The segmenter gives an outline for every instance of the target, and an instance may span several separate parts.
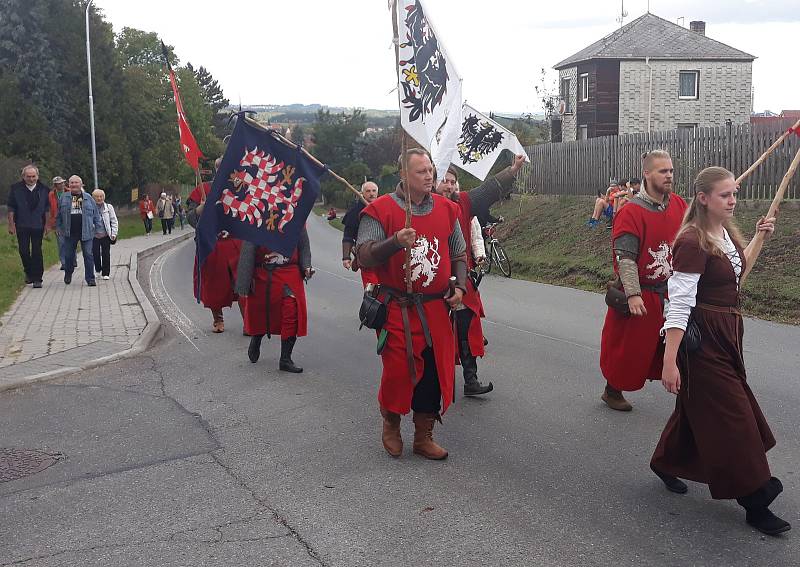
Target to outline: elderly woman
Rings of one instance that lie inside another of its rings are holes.
[[[95,270],[96,273],[101,273],[104,280],[110,280],[110,246],[116,242],[118,231],[118,220],[112,205],[105,202],[105,192],[101,189],[97,189],[92,192],[92,196],[97,204],[102,220],[102,226],[95,234],[93,242],[93,255]]]
[[[175,211],[172,199],[166,192],[162,192],[156,206],[156,210],[161,222],[162,230],[164,235],[171,234],[173,226]]]

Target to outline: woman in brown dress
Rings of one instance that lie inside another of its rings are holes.
[[[781,482],[771,474],[765,453],[775,445],[775,440],[747,382],[742,348],[743,326],[739,307],[739,279],[752,258],[752,246],[745,247],[733,221],[737,189],[733,174],[724,168],[712,167],[700,172],[695,181],[695,196],[673,246],[673,274],[668,281],[670,304],[664,327],[666,338],[662,382],[666,389],[677,396],[676,406],[662,434],[651,461],[651,468],[671,491],[684,494],[688,487],[679,478],[708,484],[713,499],[735,499],[746,511],[746,522],[769,536],[790,530],[790,525],[773,514],[768,507],[783,489]],[[700,347],[691,353],[681,344],[690,314],[700,331]],[[773,233],[775,218],[761,218],[756,228],[767,236]]]

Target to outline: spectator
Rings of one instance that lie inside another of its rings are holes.
[[[600,222],[601,216],[605,216],[610,220],[613,215],[613,208],[610,204],[607,194],[598,189],[595,201],[594,208],[591,218],[584,224],[591,228],[595,228]]]
[[[630,196],[630,192],[627,185],[628,181],[627,179],[622,179],[618,182],[613,195],[613,212],[615,216],[624,203],[626,199]]]
[[[629,182],[629,187],[633,197],[634,196],[638,194],[641,188],[641,180],[637,178],[631,178]]]
[[[327,220],[330,221],[334,220],[337,218],[337,214],[335,208],[332,206],[329,210],[327,216]]]
[[[63,247],[63,236],[61,236],[55,231],[55,227],[58,214],[58,203],[61,196],[66,190],[64,177],[57,176],[52,179],[52,188],[49,194],[49,210],[47,226],[47,232],[51,231],[56,232],[57,245],[59,254],[59,258],[61,266],[60,268],[63,272],[65,268],[65,259]]]
[[[39,170],[35,165],[31,164],[24,167],[21,171],[21,181],[11,185],[7,203],[8,209],[8,233],[17,236],[19,254],[22,262],[25,275],[25,284],[33,284],[33,288],[41,288],[43,273],[42,241],[47,225],[46,215],[49,209],[49,188],[39,181]]]
[[[185,229],[184,228],[184,217],[185,213],[183,208],[182,201],[180,195],[177,195],[174,200],[174,205],[175,215],[178,219],[180,223],[181,230]]]
[[[157,214],[161,220],[162,230],[164,235],[171,234],[172,228],[174,221],[174,205],[170,196],[169,196],[164,192],[162,192],[156,206]]]
[[[81,243],[86,283],[90,286],[96,286],[94,273],[93,244],[94,235],[103,230],[103,222],[96,204],[92,198],[83,188],[82,179],[76,175],[69,177],[69,192],[64,194],[59,201],[59,214],[57,219],[56,230],[64,236],[65,258],[66,262],[64,280],[64,284],[70,284],[76,263],[76,244]]]
[[[99,210],[102,221],[102,229],[95,233],[93,244],[93,255],[95,270],[96,273],[101,273],[103,280],[110,280],[110,249],[111,245],[116,243],[118,232],[118,220],[113,206],[105,202],[105,192],[100,189],[96,189],[92,194]]]
[[[145,227],[146,235],[149,236],[152,230],[152,223],[155,211],[153,203],[149,195],[145,194],[143,199],[140,200],[139,207],[140,215]]]

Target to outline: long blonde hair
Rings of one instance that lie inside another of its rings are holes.
[[[695,196],[687,210],[680,228],[676,236],[676,240],[682,235],[691,229],[696,231],[700,248],[706,253],[721,256],[723,255],[720,238],[710,233],[710,222],[707,209],[696,197],[700,192],[710,196],[718,182],[734,177],[733,173],[722,167],[713,166],[706,168],[699,172],[694,181],[694,190]],[[733,219],[726,219],[722,224],[735,244],[744,249],[743,237]]]

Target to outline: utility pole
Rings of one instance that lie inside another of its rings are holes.
[[[86,7],[85,17],[86,35],[87,72],[88,76],[88,95],[90,115],[90,126],[91,134],[92,156],[93,171],[94,181],[94,189],[98,189],[97,157],[96,154],[95,128],[93,101],[90,45],[89,22],[89,14],[90,8],[94,0],[89,0]]]

